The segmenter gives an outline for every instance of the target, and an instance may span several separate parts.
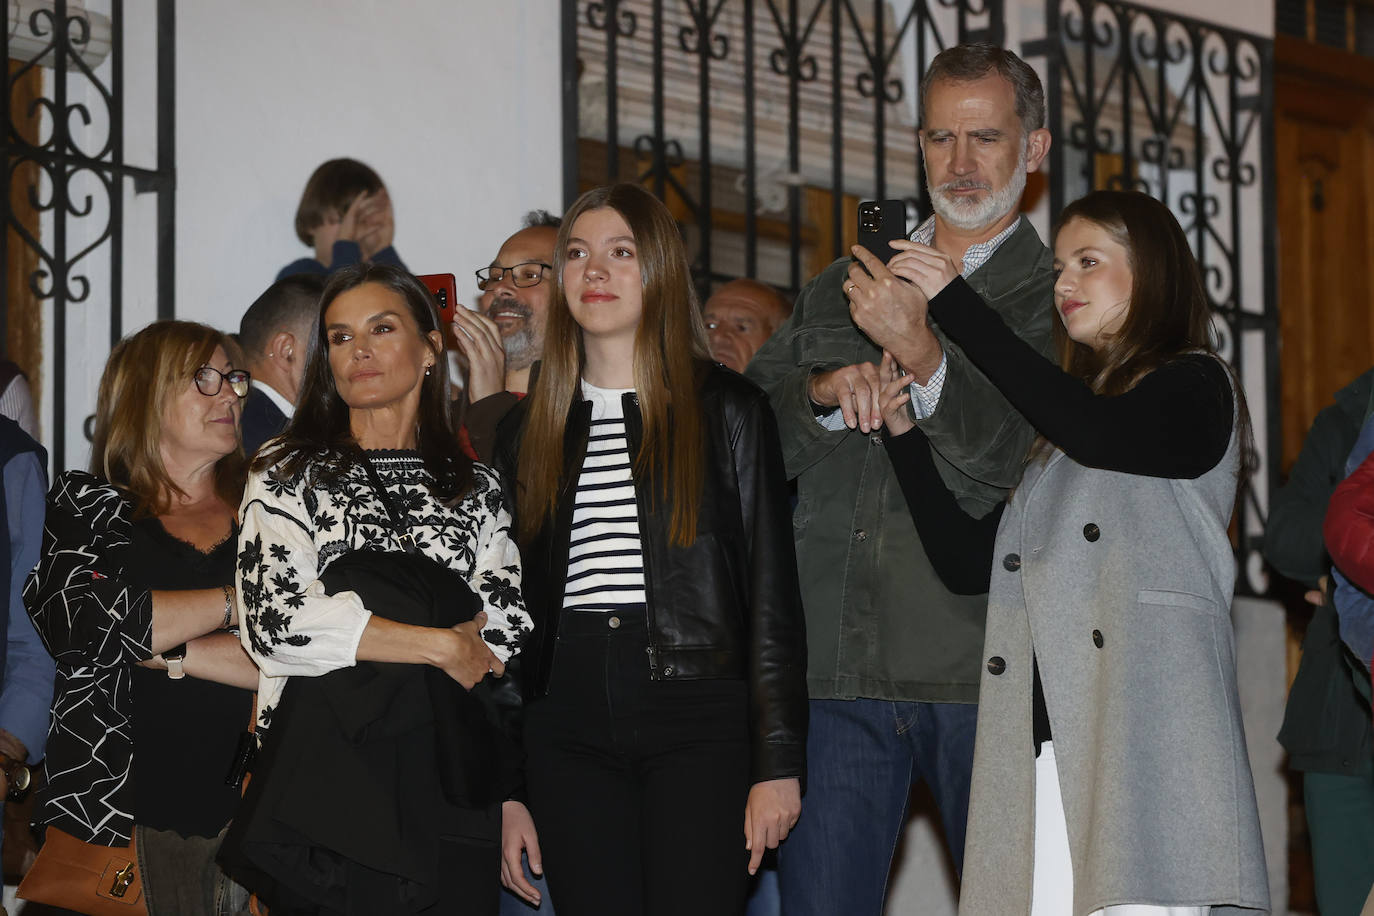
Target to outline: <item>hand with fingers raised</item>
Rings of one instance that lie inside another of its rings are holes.
[[[899,436],[915,427],[914,423],[905,405],[911,400],[910,387],[915,378],[901,368],[889,352],[884,351],[879,371],[879,377],[883,384],[879,397],[881,416],[890,436]]]
[[[454,318],[450,325],[456,345],[468,362],[467,394],[469,404],[505,390],[505,354],[499,327],[487,316],[458,304],[454,310]]]

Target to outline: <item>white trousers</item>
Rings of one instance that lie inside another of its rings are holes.
[[[1052,743],[1045,742],[1036,761],[1034,840],[1034,861],[1031,916],[1070,916],[1073,912],[1073,876],[1066,821]],[[1124,904],[1110,906],[1095,911],[1089,916],[1206,916],[1211,907]]]

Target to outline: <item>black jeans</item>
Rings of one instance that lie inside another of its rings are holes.
[[[741,680],[650,680],[644,611],[639,609],[614,613],[568,612],[562,618],[548,694],[528,707],[525,726],[529,793],[553,899],[559,916],[728,916],[743,913],[748,876],[742,819],[749,786],[748,686]]]

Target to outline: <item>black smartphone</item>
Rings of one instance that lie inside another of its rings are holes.
[[[862,201],[858,207],[858,226],[857,241],[885,265],[897,252],[889,246],[889,242],[907,237],[905,201],[889,199],[881,201]]]

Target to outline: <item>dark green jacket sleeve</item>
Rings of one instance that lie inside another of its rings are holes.
[[[935,327],[947,360],[946,375],[938,405],[932,416],[918,423],[936,452],[963,475],[985,485],[1005,489],[1017,485],[1036,432],[958,346]],[[1040,353],[1052,359],[1053,343],[1052,257],[1024,218],[1019,228],[1001,246],[991,260],[967,277],[968,285],[1000,316],[1011,331]],[[947,483],[959,493],[958,481],[944,474]]]
[[[1353,425],[1341,407],[1332,405],[1319,413],[1304,441],[1302,449],[1290,472],[1288,481],[1274,493],[1264,538],[1263,553],[1271,565],[1282,575],[1316,588],[1318,580],[1329,572],[1330,563],[1322,537],[1322,525],[1332,493],[1344,476],[1344,465],[1358,434],[1358,425]]]
[[[757,352],[744,373],[767,392],[776,415],[787,477],[791,480],[829,455],[843,440],[849,430],[828,431],[819,424],[807,394],[809,375],[867,361],[877,362],[882,354],[854,328],[841,288],[851,259],[843,258],[832,263],[800,292],[792,315]]]

